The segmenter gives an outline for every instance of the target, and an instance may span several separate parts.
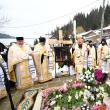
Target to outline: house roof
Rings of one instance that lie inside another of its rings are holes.
[[[107,30],[110,29],[110,25],[104,28],[103,29],[103,30]]]
[[[84,36],[92,32],[94,30],[92,30],[78,34],[76,35],[80,35]]]

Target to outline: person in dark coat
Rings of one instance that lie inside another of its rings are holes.
[[[7,55],[8,49],[4,44],[0,42],[0,54],[6,63],[7,63]]]

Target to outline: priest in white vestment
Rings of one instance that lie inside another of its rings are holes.
[[[46,39],[44,37],[40,37],[39,40],[39,42],[36,46],[35,44],[34,51],[34,57],[36,69],[38,77],[38,81],[40,82],[44,82],[48,81],[52,79],[52,74],[50,74],[48,70],[49,68],[49,57],[50,47],[47,43],[46,45]]]
[[[9,48],[8,57],[8,65],[10,80],[16,83],[16,87],[19,89],[21,89],[32,86],[33,84],[32,78],[31,74],[29,70],[29,55],[33,54],[32,53],[32,51],[30,47],[24,43],[24,38],[22,37],[17,37],[16,40],[17,40],[16,44],[14,44]]]

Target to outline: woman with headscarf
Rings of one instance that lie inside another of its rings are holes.
[[[7,53],[8,49],[4,44],[0,42],[0,53],[5,62],[7,62]]]

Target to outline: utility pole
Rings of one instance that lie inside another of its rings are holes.
[[[73,20],[73,34],[76,41],[76,20]]]
[[[104,20],[105,7],[105,0],[103,0],[103,8],[102,12],[101,25],[101,30],[100,41],[102,39],[103,33]]]

